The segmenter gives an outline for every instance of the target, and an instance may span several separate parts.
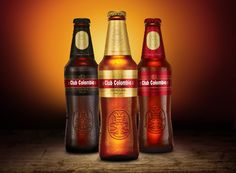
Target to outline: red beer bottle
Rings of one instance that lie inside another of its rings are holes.
[[[140,118],[139,139],[140,151],[145,152],[168,152],[173,150],[173,138],[171,118],[171,69],[170,65],[167,61],[165,55],[163,42],[160,28],[161,20],[156,18],[146,18],[145,21],[145,29],[141,61],[138,66],[138,75],[139,79],[138,84],[139,85],[138,90],[139,100]]]
[[[99,65],[99,71],[98,75],[99,81],[100,107],[101,123],[101,128],[99,152],[101,160],[130,160],[137,159],[139,152],[138,148],[137,129],[136,115],[137,111],[137,66],[131,56],[125,20],[126,18],[124,11],[116,12],[112,11],[108,13],[108,18],[109,22],[106,43],[104,58]]]
[[[67,64],[66,64],[64,73],[67,109],[65,141],[65,147],[67,152],[94,152],[98,150],[99,128],[98,92],[97,69],[97,64],[94,58],[93,48],[92,43],[90,32],[90,20],[86,18],[78,18],[74,20],[74,29],[72,42],[71,49],[70,58]]]

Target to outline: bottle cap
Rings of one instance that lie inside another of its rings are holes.
[[[82,24],[80,23],[85,24],[89,24],[90,23],[90,19],[86,18],[75,18],[73,21],[73,23],[78,24]]]
[[[124,11],[109,11],[107,15],[108,17],[117,16],[124,16],[125,17],[126,16],[126,12]]]
[[[144,23],[148,24],[147,23],[149,24],[152,23],[157,24],[161,24],[161,19],[159,18],[147,18],[144,20]]]

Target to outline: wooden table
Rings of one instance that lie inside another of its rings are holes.
[[[162,154],[148,154],[140,153],[138,160],[126,162],[104,162],[99,159],[98,153],[88,154],[69,154],[64,151],[64,135],[63,131],[57,130],[24,130],[6,131],[0,131],[1,136],[0,151],[0,172],[7,173],[20,173],[24,172],[31,173],[54,173],[94,172],[98,173],[117,172],[146,172],[150,173],[155,172],[159,173],[160,172],[195,172],[204,173],[217,172],[221,173],[226,172],[236,173],[236,132],[234,131],[186,131],[175,131],[175,148],[174,152]]]

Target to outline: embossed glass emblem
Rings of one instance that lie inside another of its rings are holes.
[[[116,110],[110,114],[108,122],[108,128],[109,134],[110,134],[112,138],[117,139],[119,140],[124,139],[129,136],[130,131],[130,127],[129,116],[127,112],[122,110]]]
[[[74,117],[73,125],[74,129],[80,132],[81,133],[89,132],[92,128],[93,123],[91,122],[93,122],[92,115],[91,111],[82,111],[78,112],[79,111],[75,112],[74,113],[73,119]]]
[[[162,132],[165,127],[166,124],[165,119],[165,115],[164,111],[160,108],[156,106],[154,106],[147,112],[146,116],[147,120],[147,128],[148,132],[158,134]]]

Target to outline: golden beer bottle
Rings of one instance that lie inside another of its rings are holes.
[[[110,11],[108,14],[108,21],[109,21],[106,41],[105,54],[103,59],[99,65],[99,70],[98,74],[99,82],[101,126],[99,153],[102,160],[130,160],[137,159],[139,154],[137,136],[136,108],[137,102],[137,66],[131,56],[125,20],[127,14],[123,11],[118,12]]]
[[[143,45],[142,56],[141,60],[138,66],[139,80],[139,86],[138,90],[139,100],[140,118],[139,137],[140,151],[145,152],[165,152],[172,151],[173,147],[173,139],[171,117],[171,69],[170,65],[167,61],[165,55],[163,42],[161,32],[160,26],[161,20],[156,18],[149,18],[145,20],[145,29]]]

